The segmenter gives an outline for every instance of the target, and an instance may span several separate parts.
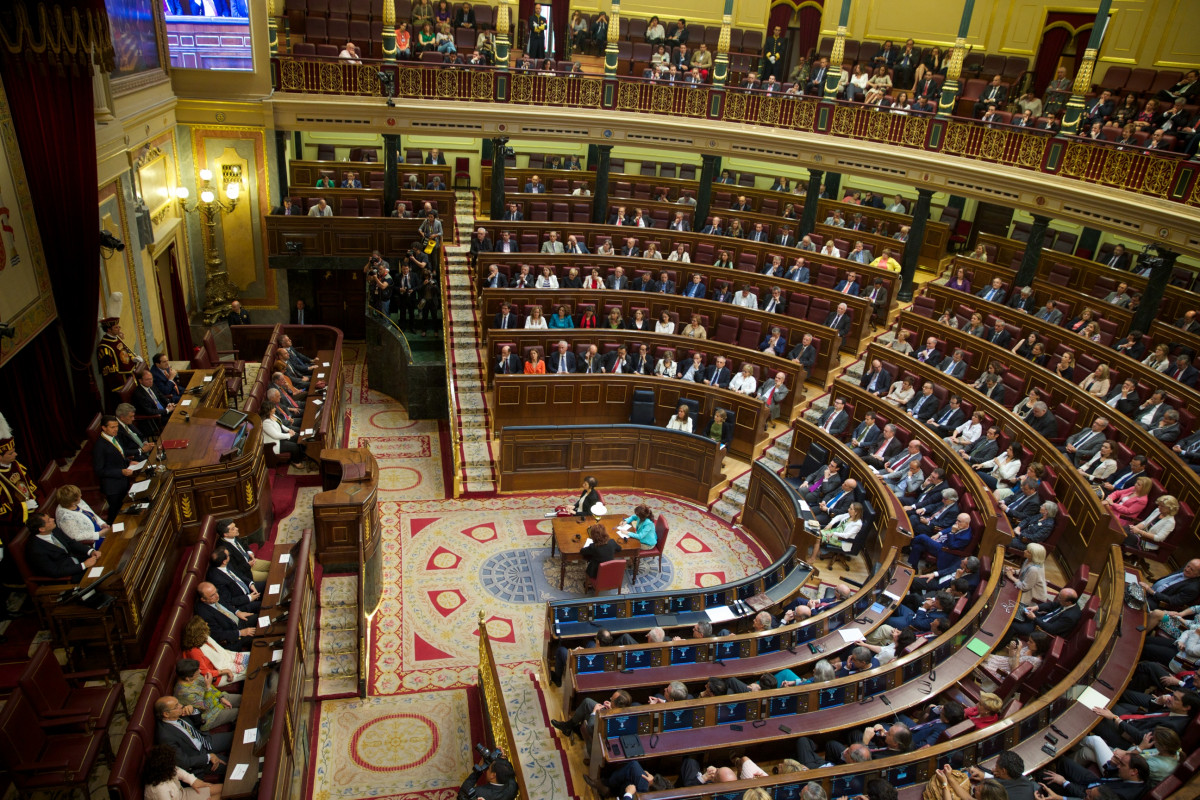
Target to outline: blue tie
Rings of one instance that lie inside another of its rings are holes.
[[[953,412],[953,408],[943,414],[941,419],[940,424],[945,425],[948,420],[951,416]]]
[[[868,387],[869,391],[873,392],[875,391],[878,378],[879,374],[877,372],[872,379]]]
[[[918,413],[925,399],[923,394],[918,400],[916,404],[913,409],[914,416],[917,412]]]
[[[1157,593],[1162,591],[1184,580],[1186,577],[1182,572],[1178,572],[1161,579],[1152,586],[1152,590]]]
[[[987,299],[988,301],[992,301],[994,299],[995,295],[995,291],[993,288],[991,291],[990,289]]]

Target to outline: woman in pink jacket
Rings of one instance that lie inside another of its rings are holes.
[[[1132,524],[1138,520],[1148,504],[1152,481],[1149,477],[1144,476],[1137,479],[1134,486],[1116,491],[1109,495],[1103,502],[1111,511],[1123,527]]]

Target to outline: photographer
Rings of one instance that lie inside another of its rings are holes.
[[[382,259],[378,251],[374,251],[364,269],[367,279],[367,284],[370,290],[370,304],[385,315],[389,315],[394,279],[390,274],[390,266],[388,262]]]
[[[416,310],[420,313],[422,321],[421,333],[422,337],[429,332],[431,322],[437,320],[437,314],[440,304],[440,292],[439,275],[435,265],[430,262],[418,275],[419,288],[416,294]]]
[[[426,212],[425,220],[419,225],[419,231],[422,237],[422,249],[427,249],[430,243],[433,242],[433,250],[429,253],[431,263],[437,266],[439,262],[438,254],[442,245],[443,233],[443,224],[434,211],[431,209]]]
[[[497,751],[485,755],[483,761],[475,767],[461,785],[458,794],[459,800],[470,800],[475,797],[481,800],[512,800],[517,797],[518,789],[515,779],[515,772],[512,764]],[[482,749],[482,745],[477,745],[477,749]]]
[[[408,262],[401,265],[401,273],[396,282],[394,289],[400,318],[398,326],[402,330],[409,330],[410,326],[415,320],[415,310],[417,302],[417,291],[421,283],[419,273],[414,274]]]

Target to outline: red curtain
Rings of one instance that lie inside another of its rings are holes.
[[[823,0],[821,0],[821,4],[807,3],[800,7],[798,15],[799,27],[799,38],[797,42],[797,53],[803,56],[818,46],[823,14]]]
[[[20,42],[23,51],[13,54],[2,48],[0,71],[10,106],[62,330],[65,336],[73,398],[59,414],[52,411],[52,403],[38,401],[27,408],[32,416],[19,421],[26,436],[66,427],[78,442],[88,421],[99,409],[99,398],[92,379],[92,365],[98,333],[100,274],[97,173],[91,66],[94,54],[103,70],[113,69],[112,44],[103,0],[8,0],[0,14],[0,25],[6,29],[9,41]],[[40,363],[43,370],[62,374],[63,354],[47,350],[51,360]],[[17,383],[26,382],[36,373],[25,373]],[[40,385],[36,393],[44,401],[46,392]]]
[[[568,25],[569,21],[569,0],[556,0],[550,3],[551,12],[550,19],[550,25],[553,35],[554,52],[547,51],[548,57],[554,57],[556,51],[559,55],[565,52],[565,43],[569,37]],[[525,29],[520,23],[528,20],[533,12],[533,4],[539,0],[520,0],[518,13],[519,19],[510,21],[512,32]],[[514,42],[513,46],[524,51],[528,44],[528,30],[519,42]]]
[[[75,414],[72,405],[66,371],[62,368],[64,358],[60,323],[56,322],[46,328],[8,361],[0,372],[0,385],[5,386],[0,410],[13,430],[20,461],[36,479],[53,459],[70,456],[77,450],[83,438],[82,430],[68,424]]]
[[[170,260],[170,300],[173,306],[175,325],[175,334],[174,339],[178,344],[179,352],[172,353],[171,357],[175,360],[190,360],[193,355],[193,343],[190,324],[179,273],[176,249],[172,244],[168,252]]]
[[[769,36],[775,26],[782,27],[789,41],[789,51],[787,55],[788,71],[818,45],[824,0],[807,0],[799,4],[791,0],[778,0],[771,7],[765,36]],[[789,27],[794,14],[797,18],[799,27]]]
[[[1038,95],[1042,94],[1055,75],[1058,64],[1069,42],[1074,38],[1076,53],[1074,67],[1069,69],[1071,79],[1078,72],[1095,18],[1094,14],[1063,12],[1049,12],[1046,16],[1042,39],[1035,59],[1033,89]]]

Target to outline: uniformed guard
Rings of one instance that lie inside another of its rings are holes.
[[[787,45],[787,40],[783,37],[781,26],[775,26],[770,37],[764,43],[760,74],[761,79],[765,81],[769,74],[782,82],[786,61],[785,57]]]
[[[113,398],[131,377],[134,371],[142,361],[141,357],[135,354],[123,341],[119,317],[109,317],[102,320],[100,324],[104,333],[97,347],[97,359],[106,392],[108,398]]]
[[[39,504],[36,484],[29,476],[25,467],[19,463],[13,435],[4,417],[0,414],[0,523],[9,535],[23,526],[30,512],[37,510]]]

